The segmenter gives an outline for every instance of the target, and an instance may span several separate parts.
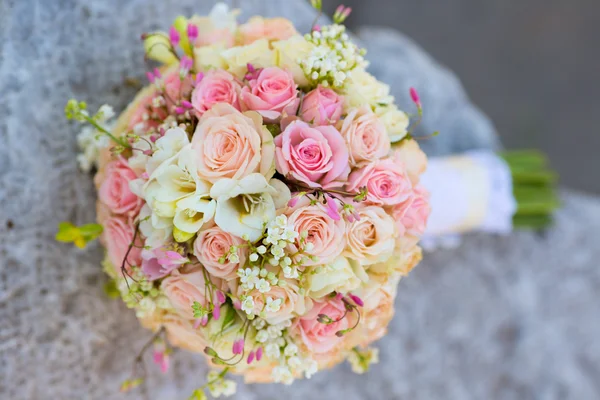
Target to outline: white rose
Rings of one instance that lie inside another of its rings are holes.
[[[395,105],[391,104],[387,106],[379,106],[375,107],[375,113],[383,123],[388,134],[389,138],[392,143],[399,141],[406,136],[409,123],[409,118],[405,112],[399,110]]]
[[[271,44],[274,50],[275,55],[276,65],[283,69],[289,70],[292,74],[295,82],[301,87],[308,85],[308,81],[299,63],[299,61],[306,59],[310,55],[315,45],[307,41],[301,36],[294,36],[286,40],[276,41]]]
[[[271,66],[274,64],[274,54],[270,47],[267,39],[261,39],[245,46],[239,46],[233,47],[222,52],[221,54],[227,66],[226,69],[239,78],[243,78],[247,71],[247,64],[250,63],[257,69]]]
[[[381,82],[362,68],[356,68],[348,73],[348,77],[344,89],[345,108],[359,107],[368,104],[373,107],[379,105],[386,105],[393,102],[393,96],[389,95],[390,90],[389,86]]]
[[[317,299],[321,298],[335,291],[342,293],[346,293],[356,289],[361,285],[361,280],[355,271],[358,266],[353,266],[346,257],[338,257],[331,264],[315,267],[311,267],[305,275],[306,283],[305,287],[308,291],[308,295],[312,298]]]

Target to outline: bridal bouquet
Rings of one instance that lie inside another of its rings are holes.
[[[154,361],[166,371],[173,346],[204,354],[212,369],[205,385],[194,392],[193,398],[205,398],[205,388],[215,396],[233,394],[236,382],[224,378],[227,372],[242,375],[246,382],[291,382],[347,360],[359,374],[377,359],[377,351],[368,346],[383,336],[393,314],[397,283],[422,259],[418,241],[424,231],[429,212],[428,195],[418,180],[428,161],[411,134],[408,115],[395,106],[388,87],[366,72],[365,52],[351,41],[342,23],[351,10],[339,7],[330,26],[315,27],[303,37],[287,19],[254,17],[238,26],[235,13],[218,4],[208,17],[178,18],[168,32],[143,34],[147,57],[163,64],[147,74],[150,82],[113,124],[111,107],[103,106],[93,115],[85,103],[72,100],[67,103],[66,117],[88,123],[78,139],[84,151],[79,160],[84,168],[97,168],[94,180],[98,191],[97,223],[79,227],[63,222],[56,238],[83,246],[98,235],[107,252],[103,265],[112,282],[108,290],[120,296],[128,307],[134,309],[142,325],[153,331]],[[137,374],[123,384],[124,391],[142,383]],[[409,91],[420,116],[421,106],[417,92]],[[320,11],[319,0],[312,3]]]

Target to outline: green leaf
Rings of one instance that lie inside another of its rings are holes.
[[[222,326],[221,329],[222,332],[232,325],[233,325],[236,315],[237,314],[235,310],[232,306],[228,306],[227,312],[223,320]]]
[[[58,241],[67,243],[75,241],[80,235],[78,229],[72,224],[68,222],[61,222],[58,226],[58,231],[55,236],[55,239]]]
[[[104,286],[104,290],[107,296],[112,299],[115,299],[120,297],[120,293],[117,287],[116,282],[116,281],[111,279],[110,281],[106,282]]]
[[[79,227],[79,230],[83,236],[87,236],[96,238],[97,237],[103,232],[103,228],[102,225],[93,223],[94,224],[86,224]]]

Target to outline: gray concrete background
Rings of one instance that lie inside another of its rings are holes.
[[[354,29],[362,25],[384,25],[393,27],[409,35],[439,61],[445,64],[459,76],[472,100],[490,116],[498,130],[504,145],[508,148],[536,147],[548,152],[553,167],[560,172],[562,185],[600,194],[600,180],[594,174],[600,170],[600,136],[598,129],[600,122],[600,45],[600,0],[323,0],[324,6],[330,13],[341,2],[354,8],[347,24]]]

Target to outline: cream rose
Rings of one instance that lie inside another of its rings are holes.
[[[275,63],[273,51],[271,50],[267,39],[260,39],[248,45],[242,46],[237,46],[223,51],[221,55],[224,61],[227,70],[240,79],[244,77],[248,69],[247,65],[251,64],[256,68],[262,68],[274,65]]]
[[[358,108],[350,109],[345,119],[339,123],[339,130],[348,145],[350,163],[355,166],[364,161],[374,161],[387,155],[390,150],[390,140],[386,133],[385,127],[378,117],[371,110],[369,106],[364,105]]]
[[[214,106],[202,116],[199,122],[192,140],[192,147],[195,152],[198,174],[204,179],[214,182],[224,178],[240,179],[252,173],[259,172],[268,178],[274,174],[274,145],[272,135],[262,124],[262,119],[258,113],[254,112],[241,113],[229,104],[221,103]]]
[[[424,173],[427,167],[427,157],[424,152],[420,148],[416,140],[411,139],[409,140],[404,140],[399,144],[394,146],[393,149],[395,150],[393,155],[395,159],[402,162],[406,167],[407,173],[413,185],[416,185],[419,181],[420,175]]]
[[[248,251],[246,247],[243,247],[244,241],[238,237],[232,235],[215,226],[199,232],[193,247],[194,254],[209,273],[213,276],[228,280],[235,279],[237,276],[236,272],[239,267],[245,265]],[[238,261],[232,262],[228,257],[231,246],[239,246],[234,254]]]
[[[283,69],[290,71],[292,74],[296,83],[301,87],[307,86],[309,82],[302,68],[299,63],[299,60],[303,60],[307,58],[314,48],[314,44],[305,40],[304,37],[298,35],[285,40],[277,41],[270,43],[274,50],[274,57],[276,61],[276,65]]]
[[[344,256],[354,259],[363,265],[367,265],[385,261],[393,254],[395,243],[396,232],[394,219],[386,213],[383,208],[375,206],[367,206],[357,211],[360,218],[347,225],[346,236],[347,245],[344,252]]]
[[[409,118],[407,114],[397,108],[394,104],[391,104],[386,106],[377,106],[374,111],[384,125],[390,141],[393,143],[400,141],[406,136],[409,123]]]
[[[305,287],[310,297],[314,299],[319,299],[333,292],[347,293],[361,286],[361,281],[353,268],[359,268],[359,266],[351,264],[346,257],[340,256],[329,264],[311,267],[305,275]]]
[[[389,104],[393,102],[393,98],[390,94],[390,90],[389,86],[381,82],[362,68],[356,68],[349,73],[343,93],[345,102],[345,106],[347,109],[355,107],[359,107],[366,104],[373,106],[385,104]]]

